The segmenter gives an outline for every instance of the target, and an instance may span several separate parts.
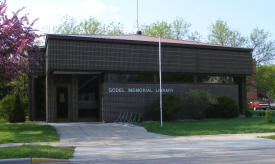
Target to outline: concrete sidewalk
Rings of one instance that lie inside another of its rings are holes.
[[[61,138],[61,142],[45,143],[32,143],[35,144],[48,144],[56,146],[76,146],[74,157],[67,163],[91,164],[89,163],[107,164],[112,163],[135,164],[142,163],[146,164],[159,163],[177,163],[198,164],[205,163],[218,164],[222,163],[227,164],[231,163],[250,164],[262,163],[264,164],[275,163],[275,140],[256,138],[260,136],[275,135],[275,133],[263,133],[241,134],[211,135],[174,137],[147,132],[143,127],[134,126],[126,124],[110,123],[51,123],[57,130]],[[1,144],[0,146],[13,146],[13,144]]]
[[[130,126],[126,124],[118,124],[114,123],[110,124],[92,123],[72,123],[68,124],[50,124],[56,127],[61,136],[61,142],[74,145],[76,146],[74,157],[69,161],[72,163],[96,163],[101,164],[118,163],[135,164],[142,163],[146,164],[157,163],[187,163],[194,164],[209,163],[213,164],[228,163],[253,163],[275,163],[275,158],[274,154],[275,150],[275,141],[259,138],[256,137],[259,136],[274,135],[275,133],[263,133],[223,135],[210,135],[198,136],[174,137],[150,133],[145,130],[144,128],[135,126]]]

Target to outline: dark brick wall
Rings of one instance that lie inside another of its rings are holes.
[[[128,71],[149,72],[158,71],[158,46],[154,44],[131,44],[115,42],[93,41],[54,39],[48,39],[48,57],[49,71]],[[213,49],[199,48],[195,48],[180,46],[175,46],[163,45],[162,50],[162,62],[163,72],[201,73],[224,74],[246,75],[251,73],[251,53],[244,51]]]

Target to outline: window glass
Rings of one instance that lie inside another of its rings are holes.
[[[198,78],[198,83],[222,83],[220,84],[230,83],[230,76],[211,76],[203,75],[199,75]]]
[[[142,74],[132,74],[114,73],[110,73],[105,75],[105,81],[116,83],[120,83],[133,82],[141,82],[145,83],[154,82],[156,81],[156,75],[152,73],[153,74],[148,73]]]
[[[83,76],[78,78],[78,100],[83,101],[97,100],[98,98],[98,81],[99,77],[97,76],[87,76],[89,77]]]
[[[194,81],[194,76],[192,75],[179,74],[167,73],[163,73],[162,76],[163,82],[170,83],[193,83]]]
[[[128,83],[126,82],[135,83],[152,83],[157,82],[159,81],[159,77],[157,73],[135,73],[131,74],[123,73],[110,73],[105,75],[105,81],[109,82],[118,83]],[[193,75],[176,74],[170,73],[163,73],[162,76],[162,81],[168,83],[193,83]]]

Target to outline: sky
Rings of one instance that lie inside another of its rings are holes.
[[[192,24],[191,29],[192,31],[197,30],[206,40],[210,24],[215,22],[218,19],[226,21],[230,27],[234,30],[240,31],[242,34],[247,35],[256,27],[263,29],[271,34],[273,39],[275,35],[275,0],[139,0],[139,19],[140,25],[149,24],[156,21],[164,21],[171,22],[175,19],[180,17]],[[66,15],[71,16],[79,20],[85,19],[91,17],[95,17],[100,21],[105,23],[116,22],[120,22],[123,26],[123,30],[129,33],[133,33],[137,32],[136,23],[137,14],[136,9],[137,4],[136,0],[7,0],[8,12],[15,11],[23,7],[25,7],[24,13],[29,13],[30,21],[36,18],[40,19],[35,23],[35,28],[43,32],[47,27],[51,27],[59,24]]]

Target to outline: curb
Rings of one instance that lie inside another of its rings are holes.
[[[69,162],[69,160],[65,159],[58,159],[42,158],[14,158],[12,159],[0,159],[0,164],[25,164],[40,163],[55,162]]]
[[[33,163],[39,163],[54,162],[67,162],[70,160],[64,159],[58,159],[44,158],[32,158],[31,161]]]

